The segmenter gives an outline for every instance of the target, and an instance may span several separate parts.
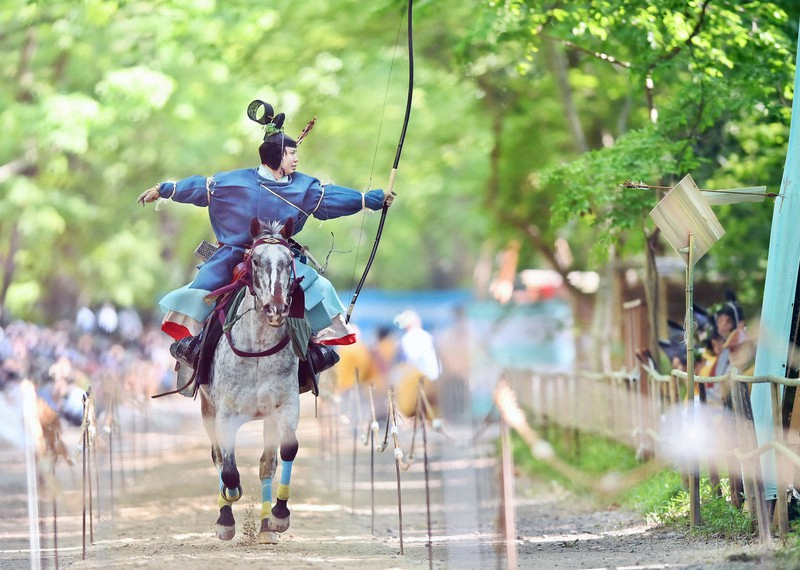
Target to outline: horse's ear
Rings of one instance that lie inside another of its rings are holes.
[[[257,237],[261,232],[261,224],[260,220],[256,217],[251,219],[250,228],[250,234],[252,238]]]
[[[289,218],[282,228],[280,232],[283,238],[287,240],[291,238],[294,232],[294,218]]]

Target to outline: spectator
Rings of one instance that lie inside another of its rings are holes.
[[[106,301],[98,312],[97,320],[100,330],[108,334],[113,334],[116,330],[118,326],[118,316],[114,306],[110,303]]]
[[[122,339],[129,343],[134,342],[140,338],[143,332],[143,324],[140,316],[134,309],[126,308],[119,312],[118,322],[119,324],[119,333]]]
[[[366,396],[368,387],[375,381],[377,370],[373,355],[368,346],[362,341],[360,330],[355,326],[351,324],[356,334],[356,343],[341,346],[337,349],[340,357],[338,365],[331,370],[334,380],[334,391],[342,398],[342,410],[346,418],[354,424],[360,419],[356,398],[361,398],[362,406],[367,406],[367,401],[361,396]],[[361,407],[361,417],[369,417],[366,407]]]
[[[438,388],[436,381],[439,377],[441,372],[441,366],[436,352],[432,335],[422,328],[421,320],[417,312],[406,310],[395,317],[394,321],[397,326],[404,330],[400,340],[400,365],[397,398],[398,409],[406,416],[414,416],[417,409],[418,391],[419,381],[423,382],[423,389],[430,403],[434,408],[434,413],[438,414]]]
[[[374,362],[376,367],[376,375],[382,378],[382,384],[386,384],[386,380],[392,368],[396,363],[399,357],[399,345],[392,328],[388,326],[382,326],[377,329],[376,338],[376,342],[372,349]]]
[[[400,340],[400,356],[402,360],[414,366],[431,381],[437,380],[441,372],[441,367],[436,352],[432,335],[422,328],[421,320],[417,312],[406,310],[395,317],[394,321],[396,325],[405,331]]]
[[[740,374],[748,375],[753,373],[755,355],[755,346],[753,341],[748,335],[745,323],[743,310],[737,301],[735,293],[730,290],[726,290],[726,303],[717,310],[715,315],[716,331],[723,340],[722,347],[714,371],[714,375],[722,375],[727,373],[733,365]]]
[[[76,326],[79,331],[83,333],[91,333],[95,330],[97,323],[96,317],[93,311],[86,306],[82,306],[76,313]]]
[[[698,373],[701,376],[716,376],[717,363],[723,348],[724,340],[722,336],[712,325],[707,332],[702,359],[702,365]],[[705,384],[706,400],[707,403],[720,404],[722,403],[719,384],[713,383]]]
[[[442,373],[439,390],[442,411],[444,418],[455,423],[463,423],[468,420],[470,407],[470,384],[469,379],[472,372],[473,347],[474,337],[465,307],[458,305],[453,312],[453,323],[437,337],[436,344],[440,357]]]

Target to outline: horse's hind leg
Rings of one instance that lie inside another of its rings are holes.
[[[259,535],[259,542],[270,544],[278,543],[278,533],[286,532],[290,523],[290,512],[287,506],[293,461],[297,455],[298,443],[294,432],[297,422],[286,422],[292,425],[281,427],[277,421],[264,420],[264,450],[260,463],[260,476],[262,483],[261,531]],[[277,466],[277,451],[279,446],[282,461],[280,482],[277,489],[275,505],[272,505],[272,485]]]
[[[265,447],[260,460],[259,475],[262,486],[261,526],[258,538],[260,544],[278,544],[278,534],[269,528],[269,518],[272,505],[272,484],[277,465],[277,446],[268,444],[269,438],[267,432],[267,423],[265,420],[264,435]]]
[[[211,454],[212,460],[220,476],[220,487],[223,488],[221,476],[223,462],[216,431],[215,415],[216,417],[215,409],[208,397],[206,390],[206,386],[202,386],[200,390],[201,400],[201,411],[204,427],[208,435],[211,442]],[[222,540],[231,540],[235,535],[235,520],[231,509],[232,502],[225,499],[220,492],[218,499],[218,505],[220,509],[220,513],[216,523],[216,533],[218,538]]]

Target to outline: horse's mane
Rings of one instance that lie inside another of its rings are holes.
[[[254,239],[265,237],[281,237],[281,232],[284,228],[284,224],[276,220],[271,220],[267,221],[254,218],[251,224],[251,234]]]

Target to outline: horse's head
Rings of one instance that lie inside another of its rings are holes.
[[[250,254],[252,267],[252,283],[251,292],[254,296],[255,308],[265,316],[269,325],[276,327],[281,326],[289,314],[291,300],[290,295],[295,276],[293,255],[288,242],[293,230],[293,219],[283,226],[276,222],[266,224],[255,218],[251,224],[251,234],[254,239]]]

